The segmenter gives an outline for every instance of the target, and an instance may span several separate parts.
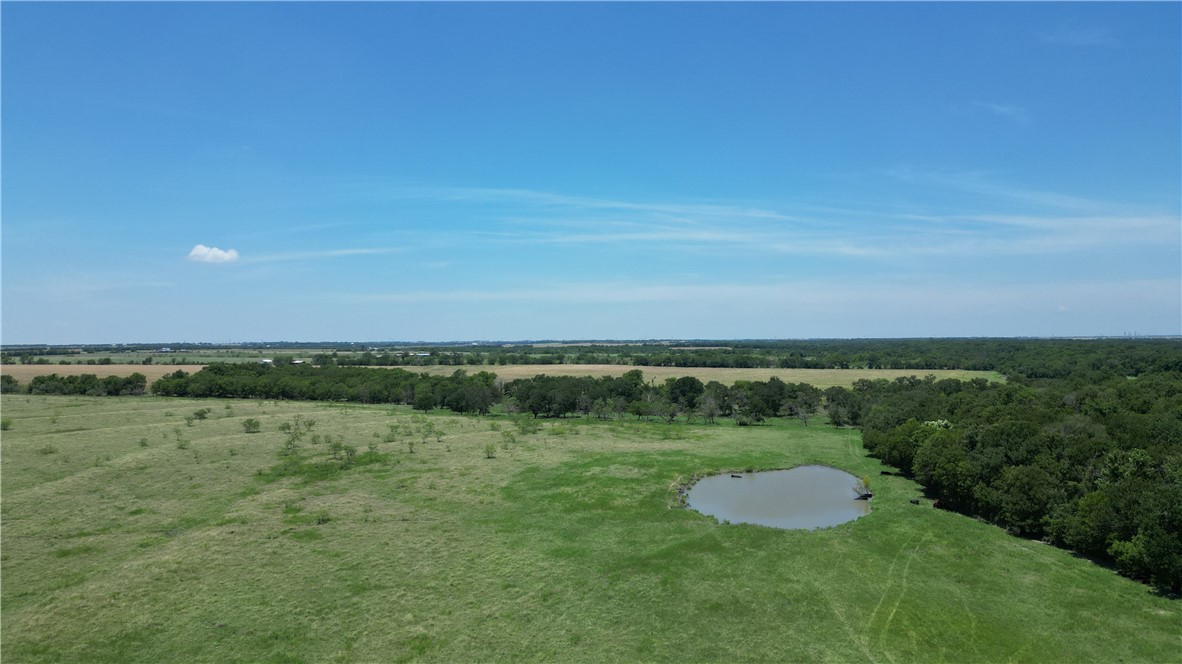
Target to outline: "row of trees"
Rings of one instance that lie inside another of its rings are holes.
[[[179,370],[152,383],[152,393],[163,396],[313,400],[408,404],[421,411],[444,407],[460,413],[487,413],[493,405],[505,400],[510,411],[531,413],[536,417],[564,417],[575,413],[603,418],[631,415],[641,418],[659,417],[671,422],[680,417],[699,417],[712,424],[718,417],[734,417],[741,424],[753,424],[778,415],[796,417],[807,423],[820,409],[824,394],[810,385],[787,383],[774,377],[768,381],[741,381],[730,387],[714,381],[704,384],[697,377],[668,378],[664,383],[646,382],[640,370],[632,370],[619,377],[562,377],[541,375],[501,385],[494,374],[482,371],[470,375],[461,369],[445,377],[402,370],[296,364],[217,363],[191,374]]]
[[[993,384],[947,380],[863,381],[849,391],[849,401],[863,428],[864,445],[873,454],[918,480],[944,507],[987,519],[1021,535],[1041,539],[1116,566],[1119,570],[1167,592],[1182,593],[1182,373],[1169,372],[1131,379],[1121,376],[1093,383],[1061,378]]]
[[[487,413],[490,407],[501,399],[494,375],[486,372],[468,375],[461,370],[445,377],[417,374],[399,369],[371,369],[352,367],[316,367],[304,364],[269,365],[250,363],[215,363],[191,374],[179,370],[152,383],[152,393],[164,396],[279,399],[412,404],[416,409],[427,410],[445,406],[457,412]]]
[[[796,416],[805,423],[819,411],[823,393],[810,385],[787,383],[776,378],[766,381],[740,381],[729,387],[716,381],[705,383],[695,377],[668,378],[664,383],[645,383],[641,370],[632,370],[619,377],[600,377],[540,376],[512,381],[505,386],[508,409],[531,413],[536,417],[563,417],[573,414],[592,415],[601,419],[630,415],[640,418],[657,417],[673,423],[680,415],[712,423],[719,417],[734,417],[740,425],[754,424],[772,416]]]
[[[134,373],[127,377],[111,376],[100,378],[94,374],[88,374],[64,376],[53,374],[33,377],[27,386],[23,386],[11,375],[0,376],[0,393],[25,393],[43,395],[127,396],[144,394],[147,386],[147,379],[143,374]]]

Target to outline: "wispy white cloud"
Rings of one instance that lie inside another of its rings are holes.
[[[536,288],[426,290],[357,294],[346,296],[354,301],[400,303],[486,303],[509,302],[539,303],[594,304],[661,303],[727,301],[757,299],[765,303],[778,301],[789,293],[795,293],[794,297],[823,298],[824,289],[810,287],[802,290],[799,284],[656,284],[625,282],[584,282],[559,284]]]
[[[1000,204],[1011,203],[1058,211],[1070,210],[1079,211],[1091,211],[1111,209],[1118,206],[1108,202],[1050,191],[1017,186],[1001,182],[992,174],[977,172],[944,172],[922,171],[909,168],[895,168],[883,171],[884,175],[894,180],[931,191],[942,190],[949,192],[971,193],[979,196],[980,200],[962,203],[979,207],[996,207]]]
[[[283,252],[267,254],[256,254],[245,257],[240,256],[239,252],[233,249],[225,250],[215,247],[198,244],[189,253],[188,260],[195,262],[210,263],[226,263],[239,262],[253,265],[257,264],[306,261],[357,256],[385,255],[399,253],[406,249],[399,247],[383,247],[349,248]]]
[[[745,201],[632,201],[517,189],[445,187],[394,190],[394,196],[455,203],[450,215],[466,222],[447,231],[448,242],[456,246],[472,243],[596,250],[628,246],[658,247],[664,252],[728,252],[753,256],[785,255],[897,261],[912,257],[1060,254],[1136,246],[1158,247],[1177,242],[1182,221],[1177,215],[1053,191],[1009,184],[996,174],[976,172],[934,172],[899,167],[867,177],[864,191],[855,186],[831,205],[785,201],[753,204]],[[872,190],[890,190],[893,199],[887,205],[873,201]],[[286,254],[272,260],[285,260],[305,255]]]
[[[631,229],[615,229],[605,232],[595,232],[574,230],[569,232],[541,232],[530,235],[519,232],[503,234],[509,241],[547,244],[604,244],[654,242],[661,243],[704,243],[727,244],[747,244],[759,241],[764,238],[757,234],[740,230],[691,228],[663,226],[645,226],[637,224]]]
[[[567,306],[602,305],[653,305],[657,310],[704,309],[713,310],[840,312],[872,319],[881,314],[884,320],[897,320],[902,313],[921,313],[928,319],[945,319],[952,322],[963,316],[978,318],[1004,313],[1036,313],[1093,312],[1118,301],[1128,310],[1180,300],[1182,285],[1171,279],[1148,279],[1023,282],[982,284],[949,281],[852,279],[843,281],[798,280],[763,283],[656,284],[641,282],[577,282],[532,288],[423,290],[345,294],[337,297],[345,301],[415,306],[492,305],[517,304]]]
[[[707,202],[645,202],[570,195],[525,189],[498,188],[432,187],[434,188],[398,189],[390,190],[391,194],[398,197],[477,202],[483,201],[528,204],[545,207],[602,211],[609,210],[643,212],[665,215],[671,218],[682,217],[692,219],[717,217],[792,221],[800,218],[766,207],[729,203]]]
[[[188,255],[188,260],[195,262],[208,263],[229,263],[239,261],[239,253],[233,249],[225,250],[215,247],[210,247],[203,244],[197,244],[192,249]]]
[[[352,248],[304,251],[286,252],[254,256],[243,262],[256,263],[262,263],[296,261],[302,261],[326,258],[333,258],[355,256],[363,256],[393,254],[403,252],[403,248],[378,247],[376,248]]]
[[[1025,107],[1015,104],[975,101],[972,106],[983,110],[993,115],[1007,120],[1022,127],[1029,127],[1032,123],[1032,118],[1030,112]]]
[[[1120,42],[1111,29],[1102,27],[1060,26],[1053,30],[1044,32],[1040,35],[1042,42],[1059,45],[1076,46],[1103,46],[1107,47],[1118,46]]]
[[[95,273],[59,275],[36,282],[10,287],[6,286],[6,293],[19,294],[56,302],[93,302],[108,294],[114,293],[141,292],[158,289],[173,288],[177,285],[169,281],[146,279],[141,274],[96,272]]]
[[[1138,214],[1085,216],[1067,215],[978,214],[974,215],[904,215],[909,218],[929,223],[939,228],[948,237],[959,233],[964,247],[978,253],[1021,255],[1067,253],[1098,248],[1112,248],[1124,246],[1170,246],[1182,241],[1182,219],[1167,215],[1150,215]]]

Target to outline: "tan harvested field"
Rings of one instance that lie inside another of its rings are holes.
[[[482,370],[491,372],[505,380],[532,377],[541,374],[556,376],[618,376],[635,369],[641,370],[647,380],[663,380],[670,377],[694,376],[705,382],[716,381],[728,385],[740,380],[765,381],[774,376],[786,382],[807,383],[820,388],[836,386],[848,387],[860,379],[892,379],[903,376],[919,376],[934,375],[937,379],[954,378],[965,380],[980,378],[1000,382],[1005,378],[993,371],[884,369],[745,369],[689,367],[643,367],[623,365],[497,365],[457,367],[453,366],[399,367],[412,372],[448,376],[460,367],[471,373]]]
[[[155,365],[121,364],[101,365],[58,365],[54,364],[44,365],[0,365],[0,374],[12,376],[22,383],[26,383],[36,376],[55,374],[62,376],[93,374],[99,377],[116,376],[125,377],[137,372],[143,374],[150,382],[179,370],[194,372],[200,370],[205,365]]]

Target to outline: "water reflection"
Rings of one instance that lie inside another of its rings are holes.
[[[687,503],[693,510],[733,523],[747,523],[787,529],[813,529],[831,526],[850,521],[870,512],[870,501],[857,499],[858,477],[834,468],[814,465],[775,471],[711,476],[698,481],[687,494]]]

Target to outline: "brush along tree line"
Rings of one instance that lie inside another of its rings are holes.
[[[191,375],[179,371],[152,383],[154,394],[174,396],[322,400],[409,404],[420,411],[443,407],[462,413],[486,413],[499,402],[507,410],[545,419],[580,414],[591,417],[675,420],[693,417],[707,424],[728,416],[739,424],[754,424],[773,416],[793,416],[805,421],[822,410],[831,424],[861,427],[867,450],[923,484],[942,507],[984,518],[1019,535],[1041,539],[1115,566],[1123,574],[1146,581],[1163,592],[1182,593],[1182,372],[1144,363],[1145,370],[1127,374],[1131,366],[1098,355],[1059,377],[1058,356],[1049,355],[1050,367],[1010,377],[1007,383],[909,378],[857,382],[850,388],[819,389],[778,380],[704,384],[693,376],[647,383],[640,370],[605,378],[541,376],[500,384],[493,373],[457,371],[443,378],[396,369],[299,365],[215,364]],[[50,384],[57,390],[95,388],[95,381],[58,379],[35,384],[44,394]],[[5,380],[5,391],[24,391],[13,381]]]

